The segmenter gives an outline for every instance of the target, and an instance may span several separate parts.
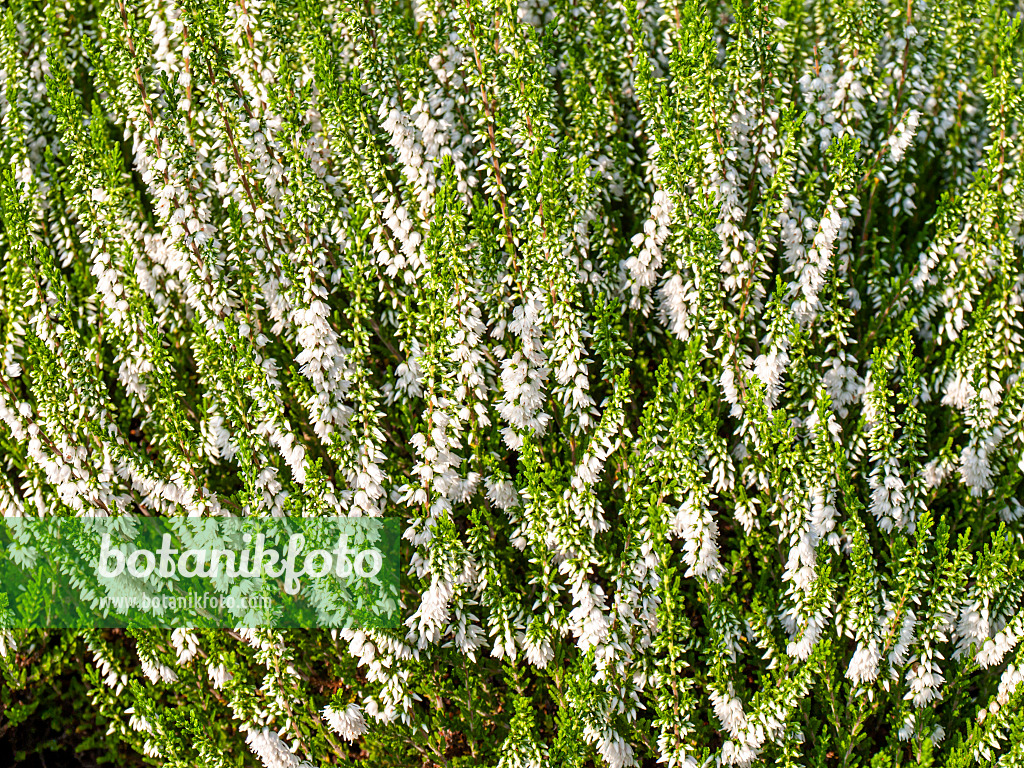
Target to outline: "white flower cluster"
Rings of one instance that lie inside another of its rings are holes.
[[[656,282],[657,272],[663,262],[661,247],[669,236],[674,206],[667,192],[663,189],[659,189],[654,193],[650,217],[645,221],[643,230],[632,237],[632,245],[638,252],[626,261],[625,266],[629,273],[629,280],[626,286],[631,296],[631,306],[644,308],[644,312],[649,311],[650,302],[649,297],[642,300],[640,295],[646,288],[648,292]]]
[[[265,768],[299,768],[303,763],[288,748],[280,738],[278,734],[265,727],[261,729],[251,728],[246,733],[246,742]]]
[[[509,448],[515,450],[522,446],[522,432],[531,432],[539,436],[543,435],[551,418],[542,408],[544,400],[544,387],[550,371],[547,365],[547,355],[544,351],[542,341],[542,330],[539,326],[541,307],[541,297],[533,296],[526,303],[515,307],[512,320],[508,325],[508,330],[519,338],[520,345],[511,356],[502,361],[501,381],[503,394],[502,401],[498,406],[498,412],[509,425],[502,430],[504,441]]]
[[[0,506],[9,536],[0,550],[0,574],[57,563],[23,523],[58,516],[370,516],[397,519],[403,533],[395,626],[357,625],[312,634],[268,627],[85,632],[82,645],[0,629],[0,663],[21,669],[41,700],[52,694],[36,670],[80,676],[71,650],[85,654],[90,703],[115,738],[147,757],[204,764],[249,752],[267,768],[313,764],[349,743],[379,763],[392,745],[434,762],[538,767],[557,762],[614,766],[794,764],[810,752],[897,764],[929,745],[937,765],[968,742],[983,759],[1010,761],[1024,733],[1008,713],[1019,696],[1024,603],[1020,582],[1024,535],[1024,169],[1023,28],[978,5],[856,6],[836,0],[712,10],[699,3],[416,0],[410,5],[102,0],[4,8],[0,26],[0,181]],[[84,599],[144,596],[145,583],[104,584],[72,573]],[[211,738],[188,740],[168,730],[202,703]],[[47,596],[27,579],[0,619]],[[896,734],[863,726],[865,711]],[[856,727],[860,742],[835,742]]]
[[[354,702],[339,711],[330,706],[324,707],[323,714],[325,719],[332,730],[347,741],[353,741],[366,732],[367,726],[361,710]]]

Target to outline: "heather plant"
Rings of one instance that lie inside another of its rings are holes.
[[[740,0],[411,0],[8,0],[0,26],[0,507],[5,515],[375,516],[401,521],[402,623],[397,629],[0,629],[0,737],[23,753],[63,745],[117,764],[293,767],[302,765],[568,767],[1024,765],[1024,104],[1022,11],[1004,0]],[[0,562],[12,567],[36,557],[30,544],[4,533]],[[38,601],[48,585],[32,581],[7,600]]]

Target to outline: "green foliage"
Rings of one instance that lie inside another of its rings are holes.
[[[401,630],[0,631],[0,736],[22,760],[60,748],[121,765],[612,766],[1009,766],[1023,763],[1024,494],[1024,24],[1006,2],[598,0],[385,0],[12,0],[0,12],[0,503],[4,515],[378,515],[403,521]],[[31,542],[0,528],[0,570],[32,557]],[[38,579],[8,599],[46,611],[48,584]]]

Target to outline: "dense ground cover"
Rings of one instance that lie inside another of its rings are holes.
[[[1022,563],[1024,207],[1022,31],[1008,4],[956,0],[756,2],[553,0],[396,3],[292,0],[10,0],[0,26],[0,154],[3,160],[0,272],[0,508],[5,514],[382,515],[403,521],[404,627],[393,631],[0,631],[0,737],[21,751],[80,747],[82,759],[183,766],[412,765],[478,766],[777,765],[827,766],[1018,765],[1024,762]],[[31,561],[32,547],[7,539],[2,559]],[[11,599],[32,601],[44,583]]]

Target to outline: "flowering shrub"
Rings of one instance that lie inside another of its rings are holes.
[[[10,0],[0,27],[0,152],[3,156],[0,303],[0,507],[9,515],[342,515],[398,517],[403,525],[403,627],[393,630],[2,631],[0,733],[23,749],[55,730],[95,757],[167,765],[560,766],[847,765],[1024,765],[1024,484],[1024,237],[1023,30],[1001,2],[818,0],[727,4],[692,0],[481,0],[351,3],[346,0]]]

